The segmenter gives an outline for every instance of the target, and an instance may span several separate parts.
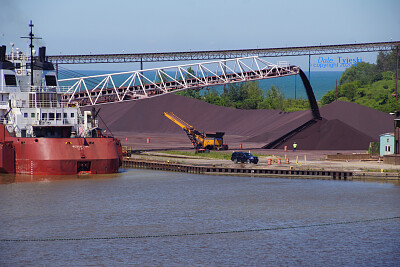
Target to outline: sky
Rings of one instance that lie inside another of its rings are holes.
[[[25,40],[19,37],[28,35],[29,31],[28,23],[33,20],[35,36],[44,38],[36,42],[36,47],[46,45],[48,55],[159,52],[261,48],[371,42],[400,41],[400,1],[396,0],[373,1],[369,0],[302,1],[232,0],[203,0],[199,1],[177,0],[164,1],[160,0],[71,0],[66,1],[52,0],[0,0],[0,43],[9,46],[10,42],[14,42],[16,46],[25,52],[27,45]],[[290,57],[286,58],[266,58],[272,62],[285,60],[308,69],[308,57]],[[345,54],[349,58],[361,57],[363,61],[375,63],[377,53]],[[116,64],[101,67],[109,69],[130,70],[138,69],[138,63],[128,65]],[[175,61],[161,63],[147,63],[147,68],[172,65],[177,65]],[[95,69],[100,67],[89,64],[72,67],[83,69]],[[318,57],[314,56],[311,63],[317,63]],[[316,67],[311,70],[321,70]]]

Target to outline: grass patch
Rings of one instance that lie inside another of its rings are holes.
[[[213,151],[208,152],[210,153],[197,153],[197,154],[193,151],[159,151],[159,153],[163,153],[168,154],[175,155],[194,156],[206,158],[219,159],[230,160],[231,158],[231,152]],[[252,153],[253,155],[258,157],[265,156],[267,155],[255,154]]]
[[[195,156],[200,157],[218,159],[223,159],[230,160],[231,156],[231,153],[226,153],[218,151],[211,151],[208,153],[197,153],[197,154],[193,151],[159,151],[159,153],[162,153],[174,155]]]

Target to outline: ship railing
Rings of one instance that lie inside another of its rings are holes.
[[[6,55],[6,60],[11,61],[17,60],[30,61],[30,56],[27,56],[25,55],[21,52],[13,52],[13,53]]]
[[[61,102],[46,100],[35,101],[33,100],[28,101],[24,100],[17,100],[15,104],[15,107],[20,108],[58,108],[65,107],[65,104],[61,103]]]
[[[22,122],[22,123],[35,125],[48,126],[72,126],[76,124],[77,123],[75,120],[71,119],[50,118],[43,118],[39,119],[35,118],[25,118]]]
[[[60,102],[54,101],[50,101],[43,100],[39,101],[36,101],[36,104],[34,101],[30,101],[32,102],[30,106],[37,108],[59,108],[63,107],[62,103]]]
[[[41,92],[58,93],[64,93],[68,91],[70,87],[66,86],[21,86],[20,88],[21,92]]]
[[[0,106],[4,106],[4,105],[8,106],[8,101],[0,101]]]
[[[36,118],[23,118],[25,119],[21,120],[21,123],[33,125],[37,125],[40,124],[40,120]]]
[[[42,100],[38,101],[30,100],[31,101],[23,100],[16,100],[14,104],[13,102],[13,107],[20,108],[75,108],[79,106],[75,103],[70,103],[70,104],[62,102],[55,101],[50,101]],[[8,102],[4,101],[0,103],[0,105],[8,105]]]
[[[64,125],[63,124],[61,120],[60,121],[53,119],[41,119],[39,122],[40,125],[56,126]]]
[[[0,91],[7,92],[15,92],[18,87],[19,89],[19,86],[17,85],[4,85],[0,84]]]
[[[58,86],[58,92],[60,92],[64,93],[68,92],[68,91],[70,88],[70,86]]]

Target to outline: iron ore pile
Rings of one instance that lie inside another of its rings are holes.
[[[172,112],[200,131],[211,132],[225,132],[225,140],[228,144],[234,140],[244,144],[248,143],[257,144],[260,148],[293,130],[313,118],[310,110],[287,113],[279,110],[242,110],[212,105],[199,100],[177,95],[169,94],[163,96],[137,101],[101,105],[100,116],[110,131],[124,142],[124,136],[134,137],[161,136],[163,138],[153,138],[152,142],[158,142],[158,148],[167,147],[170,138],[172,143],[174,138],[186,138],[185,145],[191,147],[190,142],[183,130],[163,116],[163,112]],[[277,148],[290,147],[295,141],[301,149],[308,150],[366,150],[371,142],[378,141],[380,134],[393,132],[393,116],[364,106],[353,103],[337,101],[320,108],[322,119],[299,133],[291,137]],[[102,127],[106,128],[103,123]]]

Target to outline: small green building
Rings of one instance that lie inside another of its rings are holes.
[[[395,154],[395,138],[394,133],[386,133],[380,135],[380,156]]]

